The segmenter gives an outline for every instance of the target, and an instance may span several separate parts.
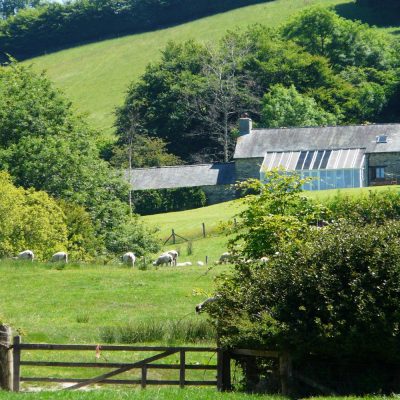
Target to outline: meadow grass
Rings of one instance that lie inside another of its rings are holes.
[[[99,266],[85,265],[66,268],[62,270],[50,269],[40,263],[14,263],[2,261],[0,265],[0,319],[9,322],[12,326],[21,330],[24,341],[37,342],[72,343],[100,343],[103,335],[109,328],[124,331],[142,326],[145,331],[150,323],[173,323],[177,321],[185,321],[188,332],[201,328],[197,324],[206,319],[204,315],[196,316],[194,312],[194,306],[212,293],[214,277],[227,268],[220,266],[207,272],[206,267],[164,268],[157,269],[153,267],[145,271],[119,266]],[[170,341],[177,341],[186,333],[171,329]]]
[[[252,399],[257,400],[283,400],[284,398],[280,396],[264,395],[249,395],[241,393],[218,393],[215,389],[207,388],[188,388],[184,389],[160,388],[158,389],[150,388],[145,390],[94,390],[86,392],[81,391],[75,392],[51,392],[29,393],[12,393],[0,392],[0,399],[5,399],[16,400],[20,399],[35,400],[35,399],[52,400],[116,400],[130,399],[135,400],[248,400]]]
[[[214,42],[220,38],[229,30],[246,27],[253,24],[263,24],[269,27],[275,27],[283,23],[291,16],[306,7],[318,4],[327,7],[354,3],[350,0],[276,0],[260,4],[245,7],[200,19],[177,26],[150,32],[127,36],[80,46],[39,57],[26,61],[27,64],[33,64],[35,70],[40,71],[44,70],[57,87],[63,90],[74,105],[77,110],[87,114],[90,124],[105,135],[110,137],[114,120],[114,108],[121,105],[129,84],[137,79],[145,70],[145,66],[150,62],[157,61],[160,57],[160,52],[170,40],[180,42],[190,39]]]
[[[219,228],[222,224],[227,222],[245,208],[241,200],[235,200],[210,206],[184,211],[150,215],[141,217],[143,221],[150,226],[159,228],[157,235],[164,240],[171,234],[171,230],[174,229],[176,233],[188,238],[195,238],[197,239],[202,237],[202,223],[205,223],[207,231],[211,236],[221,234]],[[341,195],[354,197],[366,195],[371,191],[382,191],[389,190],[400,191],[400,186],[384,186],[334,190],[312,191],[307,191],[303,192],[304,196],[323,202],[339,194]],[[194,242],[194,248],[202,245],[198,242]]]

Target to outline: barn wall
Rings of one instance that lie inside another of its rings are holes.
[[[236,192],[232,185],[216,185],[214,186],[202,186],[201,189],[205,192],[207,200],[206,204],[209,205],[216,204],[227,201],[232,200],[236,198]]]
[[[238,181],[242,181],[246,180],[250,178],[254,178],[259,179],[261,174],[259,172],[264,158],[248,158],[246,159],[235,159],[236,179]]]
[[[391,153],[377,153],[369,154],[367,164],[366,174],[368,178],[368,185],[371,184],[370,180],[369,167],[379,167],[377,166],[385,167],[385,180],[389,183],[396,181],[400,182],[400,152],[395,152]]]

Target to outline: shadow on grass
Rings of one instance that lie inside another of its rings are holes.
[[[350,3],[340,4],[334,7],[335,11],[341,16],[348,19],[355,20],[359,20],[370,25],[374,25],[380,27],[393,27],[400,26],[400,8],[396,8],[396,10],[390,9],[388,7],[384,8],[383,7],[379,8],[363,6],[358,5],[353,2],[348,2]],[[400,34],[400,29],[394,32],[394,34]]]

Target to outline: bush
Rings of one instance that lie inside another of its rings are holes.
[[[137,213],[141,215],[145,215],[168,212],[185,210],[204,206],[206,203],[206,196],[203,190],[197,186],[192,188],[161,189],[159,190],[145,190],[133,192],[133,202]]]
[[[4,172],[0,172],[0,257],[7,257],[14,256],[21,251],[28,249],[32,249],[38,259],[49,259],[56,251],[66,250],[67,246],[67,229],[65,221],[65,215],[54,200],[44,192],[39,192],[32,190],[26,190],[14,186],[9,175]]]
[[[292,355],[295,369],[317,382],[343,394],[356,393],[360,394],[381,391],[385,393],[397,392],[400,387],[394,376],[400,369],[400,357],[397,350],[400,345],[399,317],[400,313],[400,222],[389,221],[379,226],[374,224],[355,226],[344,220],[323,228],[312,228],[309,237],[301,246],[290,244],[281,247],[281,251],[273,257],[268,265],[254,265],[249,269],[238,269],[234,277],[221,279],[218,291],[221,296],[218,306],[213,304],[209,308],[217,323],[221,343],[226,346],[271,349],[287,351]]]
[[[400,388],[396,375],[400,370],[400,356],[397,350],[400,345],[400,249],[399,194],[393,191],[377,194],[372,192],[365,196],[353,199],[338,195],[327,202],[326,208],[301,196],[299,189],[301,182],[298,177],[280,175],[276,170],[269,174],[270,179],[257,196],[247,197],[248,207],[242,212],[237,235],[230,248],[236,253],[236,264],[234,272],[219,278],[217,290],[219,300],[207,306],[217,328],[220,342],[223,346],[268,349],[289,352],[293,358],[295,370],[315,382],[343,394],[355,393],[360,394],[381,391],[385,393],[397,392]],[[243,258],[258,258],[263,254],[269,256],[269,263],[244,262]],[[270,368],[257,360],[258,376],[265,376]],[[299,395],[309,394],[311,390],[298,386]],[[316,221],[329,219],[329,224],[322,227]],[[247,365],[244,373],[253,369]]]

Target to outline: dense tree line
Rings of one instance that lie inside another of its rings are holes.
[[[357,0],[357,4],[375,7],[384,8],[384,7],[389,8],[400,8],[400,3],[396,0]]]
[[[63,4],[56,2],[48,3],[34,8],[30,7],[23,9],[0,23],[0,49],[3,54],[7,53],[18,59],[22,59],[56,49],[88,41],[96,41],[103,38],[156,29],[239,7],[260,2],[266,0],[221,0],[217,1],[209,0],[124,0],[120,1],[112,0],[75,0]]]
[[[240,115],[246,111],[259,126],[270,127],[346,124],[399,121],[400,63],[399,42],[397,38],[361,23],[347,20],[324,8],[311,8],[302,12],[276,31],[260,26],[253,26],[244,31],[229,32],[218,44],[204,44],[193,41],[182,43],[169,43],[162,53],[161,61],[149,65],[140,80],[131,85],[123,106],[118,109],[116,125],[120,148],[128,143],[130,126],[135,125],[135,134],[166,140],[168,150],[188,162],[226,161],[231,156],[237,134],[237,122]]]
[[[120,174],[99,157],[95,133],[91,131],[83,120],[72,112],[70,103],[54,88],[45,76],[33,73],[31,69],[13,63],[6,67],[0,67],[0,169],[8,171],[16,184],[25,188],[32,188],[46,192],[57,200],[66,217],[68,228],[68,250],[73,249],[77,255],[92,254],[115,253],[130,249],[140,253],[157,248],[155,241],[131,213],[128,203],[129,187]]]

